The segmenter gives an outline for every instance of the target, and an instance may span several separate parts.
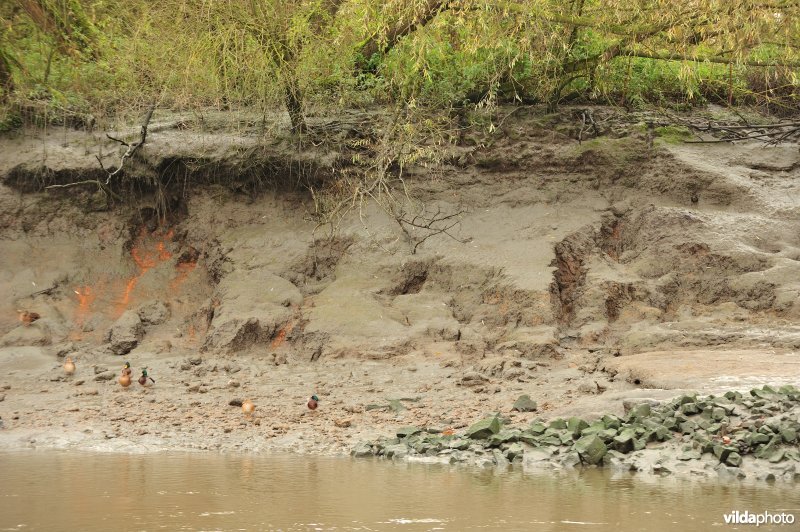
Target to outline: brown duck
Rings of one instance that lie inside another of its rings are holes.
[[[120,376],[118,380],[119,384],[126,389],[130,385],[132,381],[131,377],[132,371],[129,362],[126,362],[123,368]]]
[[[67,357],[63,366],[64,370],[67,375],[72,375],[76,372],[76,367],[74,363],[70,357]]]
[[[32,323],[36,321],[42,317],[38,313],[25,310],[18,310],[19,319],[25,326],[29,326]]]

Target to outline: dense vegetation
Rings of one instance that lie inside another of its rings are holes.
[[[540,0],[174,0],[13,0],[0,4],[0,120],[6,128],[23,118],[76,122],[136,112],[152,104],[176,109],[207,108],[287,109],[295,130],[304,129],[304,115],[314,110],[398,102],[410,107],[447,109],[467,105],[489,105],[501,100],[557,104],[564,101],[587,100],[620,104],[717,102],[768,105],[772,111],[795,111],[800,101],[800,0]]]

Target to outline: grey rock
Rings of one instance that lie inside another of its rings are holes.
[[[386,447],[384,451],[384,455],[389,458],[401,459],[409,455],[409,451],[408,447],[404,444],[400,443],[400,444],[391,445]]]
[[[656,407],[662,404],[658,400],[650,398],[634,398],[632,399],[627,399],[623,400],[623,406],[624,412],[628,413],[634,409],[638,406],[642,404],[646,404],[652,407]]]
[[[373,449],[371,445],[367,443],[363,442],[356,445],[351,452],[351,455],[356,458],[369,457],[374,455]]]
[[[742,457],[739,453],[735,452],[731,452],[726,458],[725,463],[730,466],[737,467],[741,465],[742,461]]]
[[[576,417],[571,417],[567,422],[567,430],[571,433],[573,437],[579,436],[583,430],[589,427],[589,424],[584,420],[580,418]]]
[[[687,415],[694,415],[699,413],[699,406],[695,403],[686,403],[681,406],[681,412]]]
[[[549,467],[551,465],[552,451],[550,448],[536,448],[532,449],[529,449],[524,452],[523,459],[523,470],[538,469]]]
[[[518,443],[512,443],[507,447],[505,454],[507,459],[513,461],[518,457],[522,457],[524,452],[524,448],[522,444]]]
[[[582,438],[575,442],[574,448],[578,453],[583,461],[593,465],[600,464],[608,449],[604,442],[596,435],[590,435]]]
[[[604,425],[608,429],[620,429],[622,422],[617,416],[609,414],[610,415],[604,415],[601,419]]]
[[[509,461],[506,457],[505,453],[498,449],[493,449],[492,454],[493,458],[493,462],[499,467],[506,467],[509,465]]]
[[[515,402],[512,409],[521,412],[531,412],[536,410],[538,406],[536,402],[531,399],[527,394],[520,396]]]
[[[54,347],[54,351],[57,358],[63,358],[72,353],[75,352],[75,346],[73,342],[68,342]]]
[[[503,444],[516,442],[520,440],[519,439],[521,434],[519,430],[504,430],[492,435],[488,438],[488,442],[489,446],[497,447]]]
[[[142,323],[146,325],[158,325],[164,323],[170,316],[170,310],[164,302],[156,300],[147,303],[141,306],[137,309],[137,313]]]
[[[466,436],[472,439],[485,439],[499,432],[501,427],[501,421],[496,417],[491,417],[480,421],[474,424],[467,429]]]
[[[713,454],[722,462],[726,462],[728,458],[731,453],[736,452],[736,448],[731,446],[717,445],[713,445]]]
[[[123,355],[128,353],[136,347],[144,334],[144,328],[141,320],[139,316],[136,312],[129,310],[122,314],[118,320],[113,324],[106,337],[112,352],[117,355]]]
[[[458,438],[447,443],[447,447],[451,449],[459,450],[463,451],[468,449],[470,445],[470,441]]]
[[[422,433],[423,431],[421,428],[413,426],[406,426],[397,429],[396,434],[397,438],[407,438],[414,435]]]
[[[546,430],[547,428],[543,423],[534,421],[535,422],[532,422],[529,429],[528,429],[531,433],[535,435],[539,435],[543,434]]]
[[[612,440],[614,448],[618,452],[626,454],[632,452],[634,449],[635,430],[629,428],[624,429],[616,436]]]
[[[629,419],[643,419],[651,415],[651,405],[647,402],[638,404],[631,409],[629,413]]]
[[[582,462],[582,457],[579,453],[574,451],[570,451],[560,456],[558,461],[560,466],[566,468],[574,468],[579,466]]]
[[[712,411],[711,417],[716,421],[721,421],[725,418],[726,414],[726,410],[724,408],[720,407],[715,407]]]

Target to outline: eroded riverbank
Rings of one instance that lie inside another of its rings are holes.
[[[209,130],[206,121],[167,121],[155,126],[128,177],[142,186],[122,202],[98,189],[45,187],[97,174],[96,151],[109,157],[108,140],[98,132],[28,131],[0,140],[0,407],[2,446],[137,451],[188,450],[346,454],[359,443],[387,437],[404,425],[459,433],[476,421],[499,412],[508,426],[527,427],[536,419],[581,417],[590,423],[609,414],[626,416],[625,404],[770,386],[800,385],[800,249],[796,146],[678,145],[641,127],[646,117],[596,109],[597,137],[579,142],[573,114],[546,115],[528,108],[515,111],[492,133],[478,127],[466,131],[435,166],[411,165],[403,170],[409,193],[420,205],[458,221],[449,234],[411,231],[378,204],[368,203],[339,220],[335,234],[316,233],[321,186],[334,195],[347,173],[359,172],[357,152],[381,129],[368,121],[330,122],[357,139],[348,143],[296,146],[288,138],[262,139],[255,130],[225,131],[224,119]],[[138,374],[146,366],[156,385],[123,389],[115,382],[126,359]],[[513,412],[513,403],[525,393],[538,404],[535,412]],[[233,402],[254,400],[257,415],[247,420]],[[78,365],[74,376],[65,376],[61,366],[67,355]],[[320,409],[311,413],[304,405],[311,394],[320,396]],[[764,471],[781,479],[792,476],[771,463]]]

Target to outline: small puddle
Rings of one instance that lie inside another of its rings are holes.
[[[729,484],[662,478],[641,479],[628,475],[614,476],[598,469],[566,474],[527,475],[517,471],[498,473],[492,470],[455,470],[447,466],[317,457],[190,454],[162,454],[140,455],[41,451],[0,453],[0,530],[279,530],[283,531],[374,530],[546,530],[637,531],[755,529],[752,525],[725,525],[724,514],[735,511],[788,513],[800,521],[800,492],[796,486]],[[761,526],[757,530],[797,530],[797,525]]]

